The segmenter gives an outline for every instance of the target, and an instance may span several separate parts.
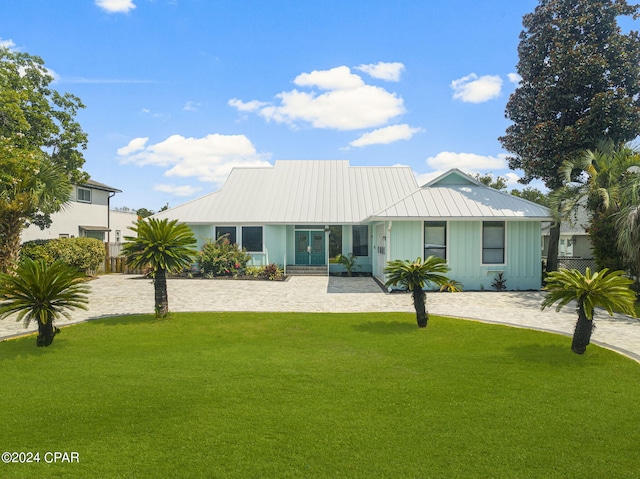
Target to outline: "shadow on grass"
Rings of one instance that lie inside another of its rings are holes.
[[[395,321],[391,322],[379,321],[373,321],[365,323],[359,324],[353,326],[355,331],[376,334],[400,334],[412,332],[419,328],[415,323]]]
[[[107,315],[91,318],[87,324],[91,324],[109,326],[140,324],[162,321],[171,318],[171,316],[163,319],[156,319],[154,314],[137,314],[135,315],[129,315],[111,316]]]
[[[571,340],[569,339],[566,345],[548,344],[530,344],[510,347],[505,349],[519,360],[531,363],[544,364],[555,366],[562,366],[566,365],[568,360],[572,360],[576,355],[570,350]]]

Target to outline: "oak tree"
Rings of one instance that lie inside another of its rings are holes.
[[[523,184],[540,178],[550,190],[556,190],[564,184],[558,170],[564,160],[574,161],[584,150],[595,148],[598,141],[605,139],[621,144],[636,138],[640,132],[640,37],[636,31],[622,32],[618,22],[621,17],[637,17],[640,11],[640,6],[629,5],[626,0],[541,0],[534,11],[523,17],[524,30],[520,33],[518,72],[521,78],[520,84],[511,96],[506,107],[506,117],[513,122],[499,140],[509,153],[509,168],[524,170]],[[551,230],[548,270],[553,271],[557,266],[557,248],[560,226],[558,222]]]

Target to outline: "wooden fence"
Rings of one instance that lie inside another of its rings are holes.
[[[143,274],[142,270],[138,268],[132,268],[126,265],[124,256],[121,253],[121,243],[105,243],[105,259],[99,272],[108,274],[112,273],[133,274]]]

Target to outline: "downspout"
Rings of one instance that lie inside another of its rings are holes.
[[[390,261],[391,257],[391,233],[392,229],[393,221],[389,220],[387,227],[387,231],[385,249],[385,258],[386,262]],[[386,274],[385,276],[383,272],[383,280],[386,281]]]
[[[115,196],[116,192],[112,192],[112,193],[108,195],[107,204],[107,243],[109,246],[110,242],[110,199],[114,196]]]

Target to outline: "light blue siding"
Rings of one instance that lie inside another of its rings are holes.
[[[197,240],[197,249],[201,250],[202,246],[208,241],[212,240],[214,236],[214,229],[213,225],[187,225],[192,229],[193,233]]]
[[[392,223],[391,236],[391,241],[387,243],[387,247],[390,248],[390,259],[414,260],[419,257],[423,256],[423,221],[396,221]]]
[[[482,265],[482,221],[447,221],[447,261],[451,269],[448,274],[450,278],[462,283],[464,290],[493,290],[492,284],[498,272],[503,272],[508,290],[539,290],[541,285],[541,249],[540,222],[530,221],[506,221],[506,239],[505,264],[491,265]],[[412,260],[424,254],[422,221],[397,221],[392,223],[392,231],[390,247],[390,259]]]

